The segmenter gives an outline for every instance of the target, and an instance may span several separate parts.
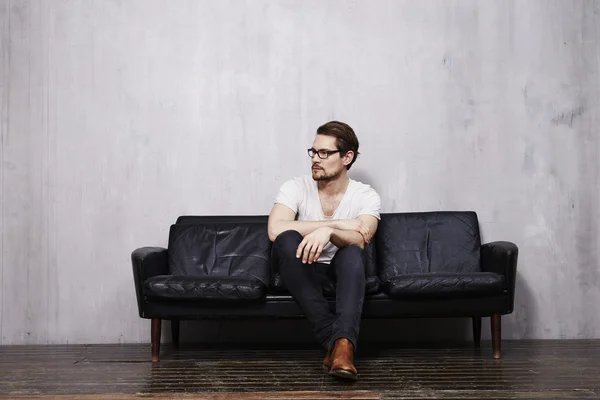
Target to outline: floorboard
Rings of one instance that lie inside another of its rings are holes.
[[[219,400],[234,399],[268,399],[272,400],[295,399],[510,399],[600,399],[600,340],[558,340],[554,341],[503,341],[502,360],[493,360],[490,344],[484,342],[481,349],[475,349],[470,345],[421,345],[417,346],[369,345],[361,346],[356,361],[360,379],[354,383],[334,380],[321,370],[322,352],[314,346],[298,345],[257,346],[185,345],[177,349],[167,345],[162,346],[160,363],[150,362],[150,345],[0,346],[0,399],[38,399],[51,398],[65,400],[168,398]]]

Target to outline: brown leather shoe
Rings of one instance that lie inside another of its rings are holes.
[[[325,357],[323,361],[323,370],[327,372],[331,369],[332,358],[331,357],[331,351],[328,349],[326,349],[326,353]]]
[[[331,355],[331,367],[329,371],[329,375],[340,378],[354,380],[358,380],[357,371],[353,364],[354,354],[354,346],[347,338],[341,338],[336,340],[333,351]]]

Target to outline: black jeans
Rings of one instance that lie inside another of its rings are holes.
[[[326,348],[332,348],[333,343],[340,338],[346,338],[351,341],[356,349],[365,291],[365,259],[363,251],[359,246],[352,245],[339,249],[336,253],[330,264],[321,263],[303,264],[301,258],[296,258],[296,251],[303,238],[297,231],[290,230],[280,233],[274,242],[272,252],[275,264],[278,268],[286,287],[297,302],[308,319],[313,325],[314,334],[321,345]],[[336,302],[335,313],[331,311],[328,302],[323,294],[322,285],[325,278],[333,275],[336,282]]]

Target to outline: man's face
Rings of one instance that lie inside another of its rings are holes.
[[[312,158],[312,178],[316,181],[327,181],[337,179],[345,168],[344,157],[338,152],[329,155],[327,159],[321,159],[317,153]],[[312,148],[318,151],[321,150],[334,151],[338,150],[336,146],[336,141],[335,137],[321,134],[317,134],[313,143]]]

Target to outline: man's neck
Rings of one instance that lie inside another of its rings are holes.
[[[349,179],[344,171],[339,177],[333,180],[325,181],[318,181],[318,188],[319,192],[328,197],[334,197],[337,195],[345,192],[349,184]]]

